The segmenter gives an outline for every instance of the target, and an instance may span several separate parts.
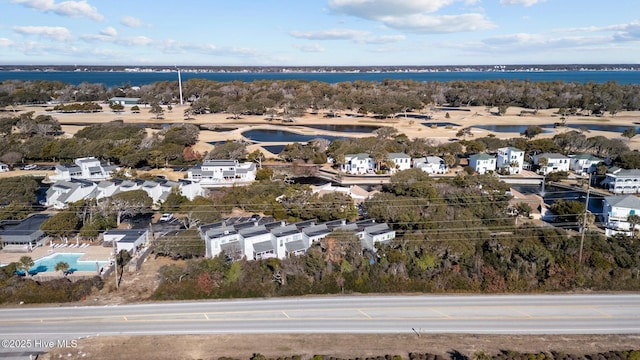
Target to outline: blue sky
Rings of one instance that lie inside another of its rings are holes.
[[[637,0],[598,1],[594,0],[201,0],[179,1],[151,0],[0,0],[0,64],[168,65],[269,66],[451,65],[640,63],[640,8]]]

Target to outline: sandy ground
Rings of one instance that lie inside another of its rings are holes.
[[[357,118],[344,116],[333,118],[324,117],[322,113],[315,115],[307,114],[298,118],[292,123],[284,123],[278,120],[269,121],[266,116],[243,116],[239,119],[231,119],[229,114],[214,114],[198,115],[189,120],[185,120],[183,115],[187,105],[174,107],[171,112],[166,111],[162,119],[157,119],[144,108],[137,114],[131,113],[128,106],[123,113],[116,114],[106,109],[102,113],[81,114],[46,113],[42,107],[27,107],[25,111],[34,111],[38,114],[50,114],[57,118],[67,136],[71,136],[88,124],[119,120],[129,123],[155,124],[160,127],[165,124],[182,123],[190,123],[206,126],[210,128],[235,129],[227,131],[216,131],[204,130],[200,132],[200,137],[195,149],[202,153],[213,148],[208,142],[243,139],[242,132],[252,129],[280,129],[308,135],[317,134],[343,135],[353,137],[372,136],[369,134],[339,133],[303,127],[310,124],[337,124],[391,126],[411,138],[429,138],[443,143],[454,137],[460,129],[476,125],[539,125],[560,122],[560,116],[554,113],[557,109],[540,110],[536,115],[519,116],[522,108],[510,107],[504,116],[493,115],[484,107],[469,107],[470,111],[448,111],[449,119],[444,111],[428,112],[433,118],[429,122],[451,122],[459,126],[435,127],[423,125],[424,120],[404,118],[385,119],[381,120],[367,117]],[[605,125],[631,125],[640,120],[640,111],[621,112],[613,116],[596,117],[592,116],[568,116],[566,124],[574,124],[595,123]],[[620,133],[597,131],[590,131],[586,137],[599,135],[622,138]],[[551,137],[561,132],[573,130],[568,127],[552,129],[549,133],[539,135],[539,137]],[[475,128],[471,131],[475,138],[486,136],[492,132]],[[497,137],[504,138],[520,137],[519,133],[494,133]],[[640,141],[634,139],[630,142],[625,139],[632,149],[640,149]],[[274,156],[257,145],[249,145],[248,150],[262,149],[268,155]]]

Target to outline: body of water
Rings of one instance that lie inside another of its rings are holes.
[[[331,141],[339,139],[346,139],[346,137],[323,135],[305,135],[281,130],[259,129],[254,130],[250,130],[242,133],[243,136],[252,141],[259,142],[296,142],[305,143],[313,139],[322,138]]]
[[[69,264],[69,272],[85,271],[92,272],[96,272],[108,262],[104,261],[82,261],[78,259],[85,254],[83,253],[58,253],[35,260],[34,262],[34,266],[29,269],[29,273],[33,274],[45,272],[55,272],[56,265],[60,262],[65,262]]]
[[[573,124],[567,124],[566,127],[568,128],[577,130],[584,129],[591,131],[601,131],[621,133],[630,128],[635,128],[636,132],[640,133],[640,127],[621,125],[616,125],[592,123],[575,123]],[[482,129],[493,132],[523,133],[530,125],[473,125],[472,128]],[[543,133],[550,133],[552,129],[557,127],[553,124],[538,124],[538,126],[544,129]],[[423,124],[428,126],[428,122]]]
[[[442,72],[373,72],[369,73],[355,72],[329,72],[325,73],[311,72],[283,73],[256,73],[246,72],[194,73],[186,72],[181,74],[183,81],[196,78],[225,82],[237,81],[248,82],[259,80],[297,80],[316,81],[329,83],[350,82],[358,80],[379,82],[386,79],[443,82],[460,81],[509,80],[540,82],[559,81],[585,83],[589,82],[602,83],[613,81],[622,84],[640,84],[640,71],[550,71],[528,72],[521,71],[507,72],[487,72],[483,71],[453,72],[440,71]],[[0,71],[0,81],[13,80],[39,80],[60,81],[76,85],[84,82],[91,83],[100,83],[109,88],[129,84],[133,86],[138,86],[163,81],[177,81],[177,72],[103,72],[84,71],[72,72],[50,71]]]

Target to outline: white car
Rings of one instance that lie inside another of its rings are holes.
[[[163,214],[162,214],[159,220],[160,222],[164,222],[171,221],[173,218],[173,214],[169,213],[165,213]]]
[[[26,170],[33,170],[37,168],[37,165],[35,164],[29,164],[25,166],[21,169]]]

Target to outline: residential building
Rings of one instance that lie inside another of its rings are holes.
[[[607,172],[606,177],[602,184],[609,191],[615,194],[634,194],[640,192],[640,169],[630,169],[630,170],[613,167]]]
[[[590,154],[580,154],[570,157],[570,169],[577,174],[584,175],[596,172],[596,165],[604,161],[604,160]]]
[[[348,187],[334,186],[330,183],[327,183],[323,185],[312,185],[311,187],[312,193],[317,194],[320,196],[327,194],[336,192],[345,194],[349,196],[353,200],[354,204],[361,204],[379,191],[375,190],[371,191],[368,191],[361,187],[357,185],[352,185]]]
[[[479,174],[484,174],[488,172],[496,172],[496,157],[488,154],[483,153],[473,154],[473,155],[469,156],[469,166],[475,170]]]
[[[6,251],[27,252],[31,250],[36,246],[41,245],[42,240],[46,238],[46,234],[40,229],[41,224],[51,216],[47,214],[35,214],[21,220],[5,220],[0,222],[0,247]]]
[[[618,195],[614,196],[608,196],[603,199],[603,218],[606,228],[606,234],[609,236],[622,232],[630,235],[631,225],[628,221],[628,217],[631,215],[640,215],[640,199],[634,195]]]
[[[441,158],[436,156],[428,156],[424,157],[413,159],[413,167],[420,169],[425,172],[429,174],[444,174],[448,172],[449,168],[445,161]]]
[[[514,174],[518,174],[522,173],[522,169],[524,162],[524,151],[513,147],[506,147],[504,148],[499,148],[497,151],[497,160],[496,167],[501,173]]]
[[[395,238],[395,231],[389,228],[387,224],[381,223],[376,223],[372,220],[366,220],[350,223],[344,220],[339,220],[317,225],[312,221],[308,221],[290,224],[284,221],[264,222],[251,219],[244,222],[230,224],[225,221],[200,227],[200,233],[205,243],[206,257],[214,257],[224,252],[226,256],[232,259],[238,259],[243,258],[256,260],[270,258],[284,258],[305,253],[313,243],[318,241],[327,236],[333,231],[339,229],[353,231],[360,240],[363,247],[375,251],[375,244],[379,242],[388,242]]]
[[[92,157],[86,157],[82,158],[74,159],[74,164],[59,164],[55,166],[55,174],[50,177],[51,181],[78,179],[99,181],[109,179],[112,172],[118,169],[119,167],[101,163],[98,159]]]
[[[388,153],[386,158],[388,162],[393,162],[393,166],[389,166],[390,173],[394,173],[398,171],[407,170],[411,168],[411,158],[409,155],[402,153]]]
[[[45,206],[49,206],[58,209],[64,209],[68,204],[89,198],[94,198],[98,194],[97,189],[97,184],[93,182],[79,179],[72,179],[68,181],[60,180],[51,185],[46,194]]]
[[[110,104],[129,105],[135,105],[139,103],[140,99],[141,98],[127,97],[113,97],[109,99]]]
[[[555,153],[540,153],[542,154],[537,154],[532,157],[533,163],[538,168],[537,172],[542,175],[547,175],[554,172],[568,172],[570,169],[570,158],[561,154]]]
[[[375,169],[375,164],[373,158],[370,157],[369,154],[363,153],[357,154],[349,154],[345,155],[345,163],[341,167],[341,171],[346,172],[352,174],[363,174],[372,173]]]
[[[249,183],[255,180],[257,170],[255,164],[251,162],[239,163],[238,160],[219,160],[209,159],[199,164],[188,170],[186,179],[200,183],[201,186],[211,187],[212,186],[230,186],[236,184]]]
[[[123,250],[127,251],[131,254],[133,254],[140,248],[147,244],[149,237],[149,231],[145,229],[116,229],[103,232],[103,240],[106,246],[115,242],[115,248],[118,253]]]

